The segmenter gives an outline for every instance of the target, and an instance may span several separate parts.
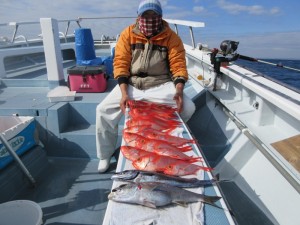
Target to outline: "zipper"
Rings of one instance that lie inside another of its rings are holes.
[[[152,48],[153,44],[148,40],[146,44],[145,43],[144,51],[142,57],[143,57],[142,64],[142,72],[146,73],[146,72],[149,67],[150,59],[152,52]]]

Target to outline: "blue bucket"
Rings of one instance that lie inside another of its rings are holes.
[[[80,28],[75,30],[75,43],[76,57],[76,61],[77,65],[100,65],[102,62],[101,58],[96,58],[94,43],[93,37],[92,34],[91,29],[87,28]]]

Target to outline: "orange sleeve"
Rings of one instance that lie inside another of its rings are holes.
[[[115,54],[113,66],[114,66],[114,78],[116,79],[121,76],[127,76],[127,78],[130,74],[131,59],[132,57],[131,53],[130,38],[130,34],[131,30],[128,26],[125,30],[123,30],[117,42],[115,49]]]
[[[169,57],[170,69],[173,76],[173,78],[179,77],[183,77],[186,81],[188,78],[188,74],[186,66],[185,50],[183,45],[182,41],[179,36],[178,37],[173,31],[170,39],[169,42]]]

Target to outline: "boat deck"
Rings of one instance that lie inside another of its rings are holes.
[[[79,122],[69,123],[57,136],[62,140],[67,140],[66,136],[76,139],[82,139],[84,143],[95,139],[95,127],[94,122],[96,105],[100,103],[115,86],[116,82],[112,79],[108,80],[106,92],[100,93],[77,93],[74,101],[66,102],[50,102],[47,95],[50,90],[48,86],[46,66],[42,64],[34,67],[26,67],[20,74],[20,69],[10,70],[6,78],[0,81],[0,116],[8,116],[15,115],[35,117],[38,126],[40,139],[46,148],[35,147],[20,157],[23,162],[36,181],[36,186],[32,187],[15,162],[0,171],[0,188],[3,192],[0,197],[0,203],[12,200],[24,199],[36,202],[41,206],[43,213],[43,224],[65,224],[98,225],[102,224],[108,201],[107,197],[112,186],[112,182],[110,178],[116,167],[118,155],[116,151],[116,157],[112,157],[111,165],[107,173],[101,175],[97,171],[98,161],[95,148],[92,144],[88,153],[82,151],[83,147],[77,145],[70,141],[69,148],[76,147],[84,153],[72,153],[68,156],[71,150],[56,149],[56,146],[50,146],[46,144],[56,141],[54,139],[48,140],[55,130],[48,133],[47,129],[59,122],[59,118],[51,118],[52,112],[56,113],[62,105],[75,107],[71,112],[74,120]],[[65,80],[67,80],[67,69],[75,64],[74,60],[63,63]],[[81,114],[87,114],[86,110],[90,114],[86,118]],[[11,192],[17,195],[11,196]]]
[[[10,200],[23,199],[31,200],[38,203],[42,208],[44,216],[43,220],[45,225],[49,224],[64,225],[72,225],[79,224],[83,225],[102,224],[108,202],[107,196],[111,190],[112,184],[111,175],[116,169],[117,162],[115,157],[107,173],[103,174],[97,173],[98,160],[94,157],[87,158],[61,157],[53,157],[52,149],[47,149],[46,153],[49,164],[37,178],[37,186],[34,188],[29,188],[28,182],[24,182],[24,189]],[[47,115],[47,110],[56,103],[48,102],[47,95],[49,89],[43,87],[29,88],[10,87],[0,89],[1,93],[0,98],[0,112],[7,114],[7,110],[11,110],[11,114],[22,111],[23,116],[28,111],[28,115],[34,115],[37,119]],[[232,209],[238,223],[243,225],[258,224],[272,224],[266,217],[236,185],[234,182],[221,183],[222,190],[229,204]],[[211,143],[207,139],[208,143],[200,142],[204,144],[202,148],[207,155],[211,165],[216,164],[220,153],[215,154],[210,151],[213,149],[218,148],[221,143]],[[79,94],[76,102],[86,103],[99,102],[106,96],[108,92],[104,93],[92,94]],[[110,79],[108,90],[114,87],[114,81]],[[198,138],[204,137],[204,133],[197,133],[192,133]],[[222,224],[222,221],[213,220],[212,224]],[[189,124],[192,129],[193,119]],[[195,115],[195,120],[200,115]],[[38,110],[39,115],[35,115]]]
[[[38,173],[36,167],[31,168],[30,172],[36,173],[37,186],[31,189],[26,177],[22,177],[24,185],[18,186],[20,192],[8,200],[25,199],[35,201],[42,207],[44,224],[69,225],[94,225],[102,224],[108,202],[107,196],[111,190],[112,184],[111,175],[116,169],[118,156],[112,158],[112,163],[107,173],[103,174],[97,173],[98,160],[95,155],[95,149],[92,145],[89,152],[80,153],[74,153],[65,148],[65,154],[53,144],[56,140],[46,138],[42,132],[40,139],[49,141],[46,149],[40,150],[44,152],[47,164]],[[48,126],[53,126],[52,116],[51,112],[60,110],[59,106],[66,103],[51,103],[47,97],[49,90],[46,78],[46,71],[42,69],[32,77],[26,79],[17,73],[11,73],[0,88],[0,116],[18,114],[24,116],[34,116],[42,128]],[[80,124],[68,124],[68,128],[72,127],[76,135],[70,138],[70,131],[59,133],[60,138],[64,140],[69,138],[70,142],[78,141],[89,132],[90,137],[85,142],[94,142],[95,129],[94,120],[95,106],[104,99],[116,84],[115,80],[109,79],[106,93],[77,93],[74,101],[69,103],[74,109],[72,118],[81,121]],[[236,217],[238,224],[272,224],[241,190],[232,182],[221,183],[222,190]],[[225,140],[219,138],[217,143],[215,139],[207,139],[199,142],[203,144],[202,148],[211,166],[217,165],[219,159],[228,149]],[[211,118],[210,112],[203,106],[202,110],[198,110],[189,124],[193,134],[199,140],[206,135],[205,128],[202,134],[199,128],[192,126],[198,118]],[[210,221],[209,225],[223,225],[223,222],[216,219]],[[33,151],[25,154],[22,160],[35,152]],[[3,169],[0,173],[0,181],[5,173]],[[64,72],[66,77],[66,68],[72,64],[67,63]],[[72,142],[67,148],[75,147]],[[205,105],[205,102],[199,102],[199,106]],[[86,128],[87,119],[90,127]],[[13,163],[9,168],[16,167]],[[212,123],[215,129],[217,124]],[[81,118],[88,114],[87,118]]]
[[[41,206],[43,213],[43,225],[99,225],[103,223],[108,203],[107,197],[112,187],[113,182],[110,176],[116,171],[117,163],[116,158],[119,158],[116,154],[112,161],[107,173],[101,174],[97,173],[98,160],[94,159],[76,159],[53,157],[47,157],[48,163],[42,171],[36,178],[37,186],[32,188],[24,177],[24,186],[18,188],[23,190],[11,200],[30,200],[36,202]],[[233,210],[233,214],[238,224],[245,225],[259,224],[272,225],[272,224],[240,189],[232,182],[222,182],[220,185],[229,205]],[[211,216],[208,224],[223,225],[223,221],[219,221],[217,215],[215,218]],[[212,194],[209,187],[206,191],[207,194]]]
[[[31,200],[38,203],[41,207],[43,212],[43,221],[45,225],[55,224],[64,225],[78,224],[85,225],[98,225],[102,224],[108,201],[107,196],[109,194],[112,184],[112,182],[110,178],[116,167],[116,161],[112,162],[107,173],[103,174],[97,173],[98,160],[76,159],[59,158],[51,157],[50,156],[48,165],[41,176],[36,180],[38,185],[34,188],[27,188],[13,199],[24,199]]]

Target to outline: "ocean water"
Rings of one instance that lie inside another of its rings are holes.
[[[275,59],[260,59],[263,61],[269,62],[275,64],[277,64],[275,65],[270,65],[266,63],[257,62],[253,62],[240,59],[234,62],[234,63],[247,68],[252,71],[256,72],[260,75],[273,80],[276,82],[282,83],[284,85],[300,93],[300,72],[281,67],[277,66],[276,65],[279,64],[284,65],[282,66],[294,68],[300,70],[300,60]]]

